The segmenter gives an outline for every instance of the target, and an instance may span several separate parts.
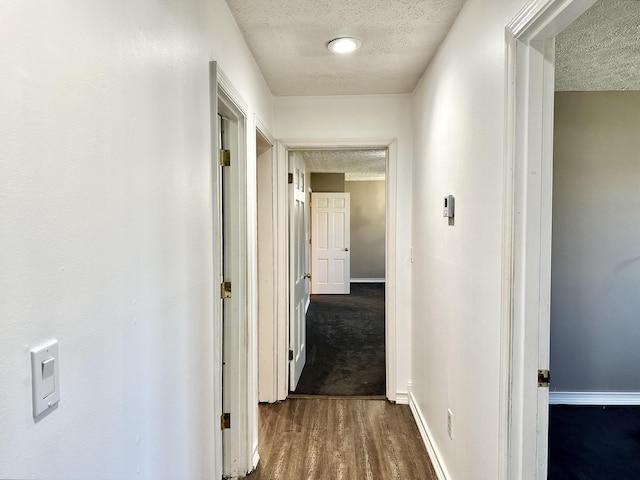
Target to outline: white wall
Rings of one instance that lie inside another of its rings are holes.
[[[421,417],[429,431],[443,467],[451,479],[497,479],[499,466],[507,460],[498,457],[501,270],[503,183],[503,164],[505,157],[505,27],[525,3],[521,0],[468,0],[454,26],[416,90],[413,100],[414,143],[413,188],[412,342],[412,396]],[[442,214],[443,195],[454,194],[456,198],[455,224],[450,226]],[[453,441],[447,434],[447,408],[453,412]]]
[[[281,139],[364,139],[397,138],[398,155],[397,176],[398,193],[397,204],[396,258],[397,350],[398,357],[397,368],[397,392],[405,395],[410,377],[410,342],[411,336],[410,313],[410,285],[411,187],[412,132],[411,123],[411,95],[364,95],[359,96],[309,97],[275,97],[275,122],[276,136]]]
[[[0,3],[0,280],[1,363],[0,370],[0,478],[87,479],[162,479],[219,477],[220,465],[214,461],[216,424],[214,398],[218,395],[213,364],[212,249],[209,98],[208,62],[215,59],[253,112],[271,129],[272,97],[223,0],[197,0],[130,2],[41,1]],[[60,341],[60,408],[36,423],[31,414],[29,348],[53,336]],[[250,140],[248,156],[255,159],[255,140]]]
[[[551,294],[551,389],[566,392],[640,392],[640,378],[638,374],[640,329],[638,318],[640,310],[640,184],[640,135],[640,91],[618,92],[557,92],[555,97],[554,146],[552,289]]]

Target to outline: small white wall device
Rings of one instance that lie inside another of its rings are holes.
[[[443,216],[445,217],[452,218],[454,217],[455,209],[455,199],[453,195],[448,195],[444,197],[444,201]]]
[[[36,417],[55,405],[60,401],[58,344],[57,340],[52,340],[41,346],[31,350],[30,354],[31,358],[32,376],[32,392],[33,416]]]

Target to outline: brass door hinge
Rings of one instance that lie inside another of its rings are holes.
[[[293,350],[289,350],[289,360],[292,361],[294,360],[294,354]]]
[[[229,413],[223,413],[221,416],[221,428],[222,430],[231,428],[231,414]]]
[[[220,166],[227,167],[231,165],[231,154],[230,150],[221,149],[220,151],[219,149],[219,162]]]
[[[548,387],[550,378],[549,370],[538,370],[538,386],[541,387]]]
[[[288,176],[288,184],[293,184],[293,173],[289,173]]]
[[[227,298],[231,298],[231,282],[222,282],[220,286],[220,297],[223,299]]]

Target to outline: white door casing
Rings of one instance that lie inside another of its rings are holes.
[[[245,477],[258,463],[257,448],[258,413],[257,408],[257,350],[255,339],[257,335],[256,309],[254,308],[256,272],[255,258],[252,254],[255,244],[255,217],[249,211],[255,203],[247,199],[249,189],[255,190],[255,178],[247,167],[249,143],[246,132],[252,129],[245,113],[249,108],[221,70],[212,62],[212,70],[217,80],[212,86],[212,110],[215,114],[213,122],[218,122],[218,112],[227,118],[225,148],[231,149],[231,167],[219,167],[218,155],[221,140],[217,134],[212,146],[214,174],[212,180],[214,184],[214,234],[216,261],[216,282],[231,281],[231,297],[216,301],[215,321],[222,343],[216,345],[215,369],[224,369],[222,404],[225,413],[231,413],[231,428],[222,431],[222,452],[223,475],[227,478]],[[216,288],[211,294],[220,299],[220,284],[216,283]],[[219,429],[221,424],[217,421],[213,428]],[[223,316],[225,325],[223,333],[222,322]]]
[[[312,217],[312,294],[350,294],[350,193],[312,193],[312,203],[311,207]]]
[[[548,446],[548,387],[538,387],[537,377],[538,369],[549,369],[552,183],[553,151],[554,65],[555,37],[597,0],[531,0],[506,27],[508,84],[507,95],[507,145],[505,169],[505,192],[503,245],[502,364],[500,379],[500,458],[505,459],[498,478],[506,480],[542,480],[547,478]]]
[[[215,232],[222,232],[222,198],[220,169],[218,167],[218,152],[221,146],[220,129],[218,111],[218,70],[216,61],[211,61],[209,66],[210,122],[211,144],[211,197],[213,252],[213,284],[218,285],[222,280],[222,236]],[[214,420],[223,412],[222,397],[222,361],[223,331],[221,321],[214,321],[213,336],[214,348],[213,369],[215,395],[211,407],[213,412]],[[214,421],[214,440],[216,447],[212,453],[214,462],[216,466],[216,477],[220,478],[223,473],[223,462],[222,431],[217,429]],[[213,299],[213,320],[222,319],[223,315],[223,299]]]
[[[276,263],[277,255],[275,238],[276,230],[276,219],[274,213],[274,181],[276,177],[275,166],[275,151],[273,147],[275,143],[256,117],[256,194],[257,244],[256,248],[257,268],[257,281],[256,290],[258,314],[258,336],[257,340],[258,356],[257,368],[258,372],[258,401],[271,403],[277,400],[277,358],[276,354],[277,332],[277,301],[277,268]]]
[[[292,151],[289,162],[292,182],[289,186],[290,190],[289,229],[290,239],[289,243],[290,265],[290,303],[289,324],[290,332],[289,339],[292,356],[289,367],[290,375],[289,389],[294,392],[306,361],[306,308],[308,301],[308,287],[307,283],[309,278],[308,259],[308,238],[306,198],[307,181],[305,163]]]
[[[348,149],[386,149],[388,153],[386,168],[386,244],[385,267],[386,274],[385,291],[385,340],[386,362],[386,396],[391,401],[408,404],[408,396],[404,392],[407,385],[398,385],[397,378],[399,369],[407,370],[408,366],[398,364],[397,334],[398,306],[396,300],[398,261],[396,231],[397,203],[397,185],[398,141],[394,138],[338,139],[282,139],[277,142],[277,153],[276,172],[274,185],[275,191],[277,228],[276,232],[277,274],[277,290],[287,294],[277,296],[278,345],[277,352],[278,377],[277,397],[280,401],[286,399],[289,389],[289,363],[288,359],[289,339],[289,313],[288,246],[289,239],[288,224],[288,213],[289,207],[287,177],[289,152],[296,150],[323,149],[343,150]]]

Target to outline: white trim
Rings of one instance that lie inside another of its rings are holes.
[[[387,279],[383,278],[351,278],[349,283],[385,283]]]
[[[253,118],[254,118],[254,122],[256,129],[272,147],[276,145],[276,141],[257,114],[254,113]]]
[[[640,405],[640,392],[562,392],[557,391],[549,393],[549,405],[591,405],[595,406],[608,405],[616,406],[627,405]]]
[[[514,267],[513,248],[513,225],[514,221],[513,210],[513,159],[515,155],[515,133],[512,128],[515,123],[515,74],[516,40],[507,33],[506,37],[505,60],[506,65],[505,74],[505,82],[508,98],[505,104],[505,122],[507,126],[505,136],[505,155],[503,169],[503,177],[504,187],[502,219],[502,239],[501,286],[502,290],[500,320],[500,357],[498,443],[498,480],[509,480],[510,470],[510,442],[512,415],[511,417],[510,403],[514,402],[511,380],[512,361],[513,311],[513,271]]]
[[[238,241],[232,245],[228,254],[232,259],[230,277],[233,282],[234,295],[229,299],[232,318],[229,323],[233,329],[231,333],[232,345],[225,345],[230,353],[228,358],[229,374],[224,383],[224,394],[229,404],[223,406],[232,413],[234,428],[227,430],[223,433],[223,472],[227,477],[244,476],[254,468],[255,452],[258,442],[257,313],[257,233],[255,196],[256,190],[256,175],[255,166],[256,152],[254,116],[249,116],[247,104],[222,71],[217,68],[217,105],[223,104],[235,119],[237,148],[236,161],[230,168],[231,182],[231,210],[234,221],[231,226]],[[247,168],[251,160],[253,167]]]
[[[385,231],[386,241],[386,249],[385,270],[386,274],[385,293],[385,338],[386,360],[386,388],[388,400],[396,401],[398,364],[397,357],[397,322],[399,317],[396,307],[396,294],[397,284],[396,280],[397,264],[396,256],[397,212],[397,166],[398,162],[397,145],[397,140],[393,139],[388,143],[387,152],[385,191],[386,205],[386,227]],[[409,369],[410,365],[402,366]]]
[[[218,149],[218,87],[217,62],[211,61],[209,67],[210,133],[211,137],[210,182],[211,200],[210,198],[211,217],[213,262],[211,266],[213,275],[212,284],[216,284],[220,281],[221,273],[222,244],[221,239],[221,208],[219,197]],[[212,295],[212,309],[213,335],[211,339],[213,343],[213,358],[209,359],[213,362],[212,368],[214,391],[213,405],[209,406],[213,412],[214,422],[222,411],[222,349],[223,345],[222,322],[222,302],[213,300]],[[222,434],[220,428],[214,423],[211,427],[214,433],[214,444],[213,459],[215,467],[215,478],[221,478],[223,474],[223,461]]]
[[[385,268],[387,273],[385,286],[386,397],[391,401],[396,401],[397,366],[396,345],[396,327],[398,315],[396,309],[396,274],[397,262],[396,258],[397,174],[397,138],[366,138],[364,139],[283,139],[277,142],[278,168],[278,229],[277,233],[279,274],[277,291],[284,292],[279,299],[278,349],[282,352],[288,352],[288,318],[286,314],[288,306],[288,287],[286,271],[288,246],[287,241],[287,211],[286,190],[287,154],[288,150],[338,149],[381,148],[387,149],[388,155],[386,165],[386,251]],[[288,356],[283,355],[279,362],[279,371],[278,392],[280,401],[285,399],[288,393]]]
[[[285,400],[288,394],[289,387],[288,362],[289,338],[288,310],[289,300],[288,273],[289,251],[287,185],[288,162],[286,147],[281,141],[276,141],[276,159],[274,163],[274,198],[275,212],[274,239],[276,246],[276,254],[275,267],[277,271],[276,276],[276,286],[275,291],[279,293],[276,299],[276,347],[277,362],[276,366],[277,400]]]
[[[413,394],[410,392],[408,396],[409,405],[426,448],[430,459],[435,471],[438,480],[448,480],[451,478],[445,465],[442,456],[433,439],[433,436],[423,415],[416,403]]]
[[[251,471],[255,470],[257,468],[260,458],[257,446],[256,447],[254,450],[252,458],[252,469]]]
[[[259,248],[255,255],[258,261],[265,262],[264,256],[269,256],[270,267],[271,271],[270,280],[271,285],[269,291],[272,298],[272,307],[270,312],[258,311],[256,322],[259,322],[258,332],[259,338],[256,346],[258,353],[267,358],[257,358],[260,363],[258,370],[258,401],[272,403],[278,400],[278,351],[274,346],[276,342],[278,327],[278,313],[275,289],[277,282],[278,266],[276,261],[277,255],[277,246],[274,240],[275,236],[277,212],[276,199],[276,172],[277,166],[275,140],[255,113],[253,117],[257,132],[271,147],[269,151],[269,158],[262,158],[262,162],[267,162],[271,165],[263,165],[271,170],[270,200],[271,204],[271,217],[267,220],[271,221],[271,251],[267,252]],[[264,182],[268,180],[256,178],[256,208],[258,208],[258,182]],[[256,231],[257,246],[262,241],[257,231]],[[260,292],[256,289],[256,302]],[[256,163],[255,167],[256,172],[260,165]],[[265,150],[260,156],[268,154]],[[258,153],[256,144],[256,162]],[[263,271],[261,275],[267,275]],[[255,275],[257,281],[259,275]],[[261,221],[265,221],[264,217]]]
[[[409,394],[406,392],[396,392],[396,396],[395,403],[401,405],[409,405],[410,400],[409,398]]]
[[[537,369],[549,367],[549,335],[552,165],[554,52],[554,37],[597,0],[531,0],[506,28],[506,58],[507,94],[505,164],[503,219],[504,223],[503,240],[508,239],[503,250],[501,339],[504,343],[501,353],[500,383],[499,478],[503,480],[546,479],[548,431],[548,388],[537,388]]]

